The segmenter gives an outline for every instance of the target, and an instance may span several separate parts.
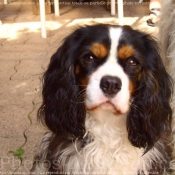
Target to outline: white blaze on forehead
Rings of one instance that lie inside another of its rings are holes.
[[[117,48],[119,44],[119,40],[122,34],[122,29],[120,28],[116,28],[112,27],[110,28],[109,29],[109,34],[111,42],[111,46],[109,54],[109,61],[112,62],[116,63],[117,49]]]
[[[109,30],[109,35],[111,43],[108,58],[107,56],[106,62],[97,68],[97,70],[92,73],[89,78],[89,82],[86,89],[87,98],[86,99],[86,106],[90,108],[94,106],[98,106],[110,100],[110,101],[115,107],[117,109],[123,113],[127,112],[129,108],[129,101],[130,97],[129,88],[129,81],[128,77],[119,63],[118,64],[117,57],[117,46],[118,48],[120,38],[122,34],[122,28],[118,28],[110,27]],[[109,99],[109,98],[105,96],[105,95],[100,87],[100,84],[102,77],[107,76],[105,75],[117,77],[121,80],[122,84],[122,88],[121,89],[114,97]],[[105,105],[106,109],[108,106],[106,107]]]

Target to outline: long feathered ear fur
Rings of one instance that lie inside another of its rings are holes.
[[[172,85],[171,79],[165,69],[160,56],[158,49],[157,42],[148,35],[144,35],[142,39],[143,39],[144,43],[142,48],[144,60],[142,64],[143,68],[142,76],[140,82],[139,86],[138,86],[136,95],[133,99],[128,117],[127,122],[128,135],[129,139],[133,145],[139,147],[143,147],[147,151],[153,147],[156,141],[158,141],[166,132],[170,131],[171,127],[170,125],[172,117],[172,111],[169,103],[171,95]]]
[[[84,127],[85,113],[86,113],[84,104],[82,103],[83,99],[78,95],[80,90],[75,76],[75,72],[74,68],[76,63],[77,56],[75,55],[79,46],[81,43],[81,37],[79,37],[81,34],[79,30],[78,30],[66,38],[63,44],[51,58],[50,64],[49,64],[48,68],[43,77],[43,89],[42,93],[43,97],[43,103],[40,108],[38,112],[38,118],[55,134],[59,137],[63,138],[69,136],[78,137],[82,137],[84,134]]]

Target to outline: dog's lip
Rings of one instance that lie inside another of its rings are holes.
[[[101,108],[112,111],[114,115],[120,115],[123,113],[118,109],[117,109],[113,103],[109,101],[107,101],[96,105],[90,106],[92,107],[88,107],[89,112],[90,111],[92,111],[96,110],[96,109],[101,107]]]

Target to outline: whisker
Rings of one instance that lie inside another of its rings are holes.
[[[133,102],[132,98],[130,102],[129,101],[130,106],[137,110],[138,111],[143,111],[141,108],[137,106],[137,104],[141,104],[140,103],[134,100]]]
[[[83,98],[86,94],[83,90],[81,93],[77,94],[77,95],[74,101],[76,103],[84,103],[86,101],[82,99],[85,99]]]
[[[128,77],[132,77],[130,78],[135,77],[137,78],[137,76],[133,76],[129,75]]]
[[[134,103],[139,104],[140,104],[140,102],[134,101]],[[133,105],[133,104],[132,103],[132,105]]]
[[[132,91],[129,92],[134,92],[138,90],[144,86],[143,84],[142,86],[141,86],[136,89]]]
[[[130,106],[134,108],[135,110],[139,112],[142,111],[138,106],[131,103]]]
[[[73,102],[78,104],[79,103],[84,103],[85,101],[86,100],[82,101],[82,99],[80,102],[80,98],[81,100],[86,93],[86,90],[84,89],[80,91],[77,95],[75,99],[74,101],[73,99]]]
[[[78,86],[87,87],[87,85],[75,85],[73,86]]]
[[[85,102],[85,101],[78,102],[74,101],[72,101],[76,104],[86,103]]]

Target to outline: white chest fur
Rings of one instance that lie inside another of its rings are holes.
[[[93,139],[93,141],[82,150],[83,157],[87,157],[85,162],[86,169],[90,170],[94,174],[135,174],[138,170],[140,159],[144,151],[132,146],[127,138],[126,123],[126,115],[120,116],[115,116],[107,111],[100,110],[93,113],[92,116],[87,116],[86,125],[86,129]]]
[[[91,142],[89,143],[81,149],[79,149],[81,144],[77,141],[70,147],[63,150],[60,158],[62,166],[64,164],[63,171],[74,174],[83,174],[94,175],[92,174],[101,175],[113,175],[111,174],[120,175],[136,175],[140,171],[144,171],[145,175],[149,173],[152,162],[157,160],[162,159],[161,154],[155,147],[143,156],[144,150],[132,146],[128,139],[126,127],[126,115],[116,116],[106,111],[98,110],[92,114],[87,114],[85,126],[86,128],[86,134],[91,138]]]

